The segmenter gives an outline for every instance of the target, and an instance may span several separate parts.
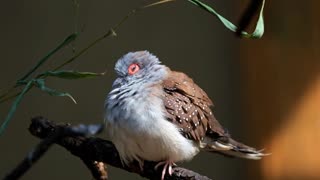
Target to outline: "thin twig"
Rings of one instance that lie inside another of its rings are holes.
[[[53,71],[59,70],[60,69],[66,65],[69,64],[75,60],[76,60],[76,58],[83,54],[92,47],[104,39],[108,37],[115,36],[117,35],[116,32],[117,29],[130,17],[134,15],[138,12],[144,9],[162,4],[174,1],[175,0],[162,0],[140,7],[136,8],[132,10],[125,16],[115,25],[106,32],[101,36],[97,38],[86,47],[82,49],[82,50],[72,57],[56,67]]]

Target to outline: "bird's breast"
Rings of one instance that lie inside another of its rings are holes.
[[[191,141],[182,136],[176,126],[165,119],[165,110],[161,96],[162,96],[161,92],[154,88],[154,91],[150,91],[148,95],[141,95],[134,93],[138,97],[126,99],[123,99],[122,106],[108,109],[108,117],[112,120],[107,120],[107,129],[110,138],[118,149],[120,155],[125,162],[129,162],[135,159],[138,160],[140,159],[154,161],[166,160],[179,161],[191,159],[194,155],[198,153],[198,146]]]

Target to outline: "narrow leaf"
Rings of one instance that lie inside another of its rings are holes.
[[[176,1],[174,0],[162,0],[155,2],[144,6],[140,8],[147,8],[158,5],[166,3],[173,1]]]
[[[44,79],[35,79],[34,81],[35,85],[43,91],[49,94],[49,95],[56,96],[65,96],[69,97],[76,105],[76,103],[75,99],[71,96],[72,95],[66,92],[60,92],[54,89],[49,88],[45,86],[45,82]]]
[[[237,30],[237,27],[232,23],[228,20],[222,16],[215,10],[213,8],[206,4],[201,2],[200,0],[188,0],[188,1],[197,6],[212,14],[216,17],[222,22],[225,27],[234,32],[238,31]],[[248,33],[244,31],[241,32],[241,37],[250,38],[261,38],[264,32],[264,27],[263,12],[265,1],[266,0],[263,0],[261,9],[259,14],[259,18],[257,24],[253,33],[251,34]]]
[[[21,78],[17,81],[22,81],[26,79],[35,71],[44,63],[54,54],[62,48],[68,44],[76,39],[77,35],[78,34],[74,33],[70,35],[61,43],[54,49],[49,52],[48,54],[38,61],[38,63],[27,73]]]
[[[8,124],[12,118],[17,108],[17,107],[21,101],[24,95],[31,89],[33,85],[33,81],[31,81],[33,80],[29,81],[22,91],[15,100],[12,105],[4,121],[1,125],[0,130],[0,136],[3,133],[6,128]]]
[[[264,26],[263,11],[265,3],[265,0],[262,1],[262,6],[259,14],[259,18],[254,32],[252,34],[252,38],[261,38],[263,36],[264,32]]]
[[[42,74],[44,76],[49,76],[61,78],[66,79],[78,79],[87,78],[91,78],[104,75],[106,73],[99,73],[87,72],[71,71],[61,70],[59,71],[48,71]]]

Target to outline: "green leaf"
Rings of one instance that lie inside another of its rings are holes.
[[[261,38],[263,36],[264,32],[264,26],[263,11],[265,3],[265,0],[263,0],[261,9],[259,14],[259,18],[254,32],[253,32],[251,36],[253,37],[251,38]]]
[[[77,35],[78,34],[74,33],[70,35],[61,43],[54,49],[49,52],[48,54],[38,61],[38,63],[27,73],[21,78],[17,81],[22,81],[26,79],[35,71],[44,63],[54,54],[62,48],[68,44],[76,39]]]
[[[42,74],[44,76],[49,76],[61,78],[66,79],[78,79],[87,78],[91,78],[104,75],[106,73],[99,73],[87,72],[71,71],[61,70],[59,71],[48,71]]]
[[[60,92],[54,89],[49,88],[45,86],[45,80],[43,79],[35,79],[34,82],[35,85],[43,91],[49,94],[49,95],[56,96],[65,96],[69,97],[76,105],[76,103],[75,99],[71,96],[72,95],[66,92]]]
[[[8,124],[12,118],[17,108],[25,94],[30,90],[33,86],[34,85],[39,88],[43,91],[53,96],[65,96],[69,97],[76,105],[76,102],[74,98],[68,93],[64,92],[58,92],[57,90],[49,88],[45,86],[45,80],[43,79],[33,79],[29,81],[27,81],[25,86],[24,88],[14,101],[4,121],[1,125],[0,130],[0,135],[2,135],[2,134],[8,125]]]
[[[0,136],[3,133],[6,128],[8,124],[12,118],[17,108],[17,107],[21,101],[24,95],[32,88],[33,84],[33,80],[29,81],[21,92],[15,100],[12,105],[4,121],[1,125],[0,130]]]
[[[215,11],[213,8],[206,4],[201,2],[200,0],[188,0],[188,1],[197,6],[212,14],[216,17],[222,22],[225,27],[234,32],[238,31],[237,30],[237,27],[232,23],[228,20]],[[259,15],[258,21],[254,31],[252,34],[250,34],[244,31],[241,32],[242,37],[249,38],[260,38],[263,36],[264,30],[263,10],[264,8],[265,0],[263,0],[261,9]]]

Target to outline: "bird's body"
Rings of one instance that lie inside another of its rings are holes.
[[[105,120],[108,136],[115,145],[123,162],[127,164],[134,160],[143,163],[143,160],[156,161],[164,161],[170,163],[165,165],[164,170],[173,163],[192,159],[200,150],[204,150],[214,152],[219,152],[226,155],[235,156],[252,159],[259,159],[264,155],[258,151],[234,140],[229,135],[214,117],[210,108],[213,104],[205,92],[193,82],[193,80],[183,73],[172,71],[167,67],[161,64],[158,58],[146,51],[140,51],[127,54],[117,61],[115,69],[119,77],[114,82],[112,91],[108,95],[105,106],[106,110]]]

